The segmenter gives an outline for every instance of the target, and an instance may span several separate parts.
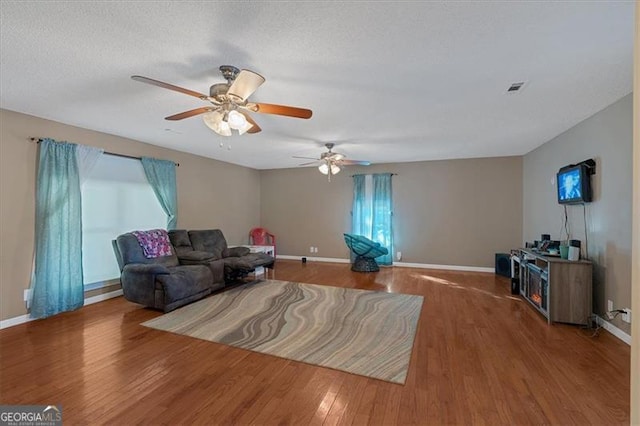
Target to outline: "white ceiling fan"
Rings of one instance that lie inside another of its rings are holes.
[[[327,152],[323,152],[319,158],[304,157],[298,156],[293,156],[293,158],[315,160],[310,162],[300,164],[299,166],[305,166],[315,164],[319,164],[318,169],[322,174],[327,175],[329,181],[331,181],[331,176],[339,173],[342,167],[352,165],[360,165],[367,166],[371,164],[369,161],[357,160],[348,160],[344,154],[333,152],[334,143],[325,143],[325,147],[329,150]]]

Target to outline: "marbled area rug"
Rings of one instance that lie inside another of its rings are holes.
[[[408,370],[417,324],[423,301],[423,296],[399,294],[272,280],[268,280],[254,284],[246,284],[191,304],[142,324],[149,327],[258,352],[396,383],[404,384]]]

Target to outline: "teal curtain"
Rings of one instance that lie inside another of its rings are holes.
[[[82,261],[81,214],[81,197],[79,171],[76,155],[77,145],[45,139],[39,143],[39,158],[36,195],[36,220],[35,269],[31,287],[33,291],[30,315],[34,318],[44,318],[62,312],[80,308],[84,303],[84,295]]]
[[[372,212],[372,235],[371,240],[378,242],[384,247],[388,248],[388,254],[375,258],[379,265],[391,265],[393,262],[393,240],[392,217],[393,216],[391,174],[386,174],[373,174],[373,180],[372,203],[373,207]]]
[[[145,174],[162,208],[167,215],[167,230],[175,229],[177,225],[177,192],[175,163],[171,161],[142,157],[141,160]]]
[[[387,248],[389,253],[375,259],[381,265],[391,265],[393,258],[393,229],[392,225],[393,209],[391,183],[392,174],[388,173],[383,174],[365,175],[353,175],[354,182],[351,233],[364,236],[378,243]]]
[[[354,186],[353,191],[352,222],[351,233],[357,235],[362,235],[369,238],[370,232],[370,220],[369,209],[366,202],[365,183],[365,175],[353,175],[353,182]]]

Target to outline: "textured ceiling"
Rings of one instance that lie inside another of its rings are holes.
[[[294,167],[301,162],[291,155],[318,157],[327,141],[349,158],[380,163],[456,158],[523,155],[632,91],[634,2],[279,2],[171,2],[167,1],[89,2],[2,1],[0,10],[0,107],[15,111],[259,169]],[[264,131],[255,135],[220,137],[207,128],[199,116],[176,122],[164,121],[165,116],[207,105],[199,99],[131,80],[130,75],[139,74],[207,94],[210,84],[224,81],[217,69],[223,63],[254,70],[267,78],[250,100],[304,107],[314,111],[311,120],[252,114]],[[510,83],[527,81],[520,94],[505,94]]]

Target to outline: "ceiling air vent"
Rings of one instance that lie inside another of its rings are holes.
[[[525,84],[525,82],[518,82],[516,83],[512,83],[509,88],[508,87],[507,93],[512,93],[520,91]]]

